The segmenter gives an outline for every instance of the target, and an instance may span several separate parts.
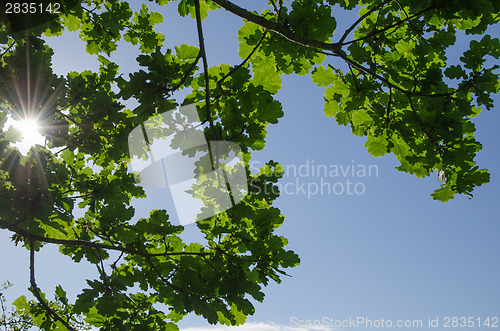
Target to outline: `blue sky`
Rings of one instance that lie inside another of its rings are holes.
[[[440,318],[440,330],[445,317],[500,318],[500,267],[498,256],[500,249],[500,207],[498,196],[500,189],[500,132],[497,127],[500,122],[500,115],[497,110],[485,111],[475,119],[478,140],[484,145],[477,158],[478,165],[490,170],[492,182],[475,190],[473,200],[460,196],[445,204],[431,199],[430,194],[439,184],[436,173],[425,179],[419,179],[393,169],[398,164],[392,155],[374,159],[367,153],[363,138],[353,136],[349,128],[338,126],[334,119],[326,117],[323,112],[323,90],[314,85],[308,77],[283,76],[283,86],[276,98],[282,103],[285,115],[278,124],[269,126],[266,149],[253,155],[256,166],[272,159],[290,168],[311,164],[331,166],[374,166],[378,172],[366,177],[347,175],[338,177],[288,176],[281,181],[282,185],[290,182],[288,194],[282,193],[276,204],[287,218],[278,232],[289,240],[289,247],[301,257],[301,265],[288,271],[293,277],[284,277],[282,284],[272,284],[265,290],[266,298],[263,304],[255,304],[256,314],[248,318],[249,325],[238,330],[295,330],[293,321],[320,320],[324,318],[342,320],[361,317],[373,320],[422,320],[425,327],[430,319]],[[40,254],[37,270],[38,285],[50,294],[58,283],[74,295],[85,285],[85,278],[95,278],[97,273],[86,264],[75,265],[59,255],[54,247],[46,246]],[[221,10],[210,14],[204,24],[209,64],[239,63],[236,39],[241,20]],[[24,294],[28,284],[28,254],[22,248],[13,246],[8,240],[9,232],[0,231],[0,247],[4,253],[0,257],[0,265],[9,266],[0,272],[0,281],[8,280],[16,285],[7,292],[11,298]],[[71,70],[97,69],[97,59],[83,53],[83,44],[76,39],[74,33],[49,41],[56,51],[53,62],[56,73],[63,74]],[[169,47],[183,43],[197,45],[195,21],[188,18],[179,18],[173,5],[159,9],[165,15],[165,23],[160,26]],[[363,194],[317,194],[309,196],[297,188],[297,181],[312,188],[322,180],[339,188],[348,181],[365,189]],[[146,216],[152,208],[172,208],[167,190],[150,190],[148,199],[134,202],[138,216]],[[136,70],[136,52],[132,46],[125,45],[111,57],[120,64],[123,72]],[[212,329],[201,317],[189,316],[179,325],[189,331]],[[343,14],[338,31],[352,22],[354,17]],[[195,226],[187,226],[188,238],[197,238]],[[500,28],[496,27],[489,32],[494,36],[500,35]],[[468,41],[466,37],[459,39],[463,48]],[[254,1],[255,7],[264,1]],[[499,96],[493,96],[498,106]]]

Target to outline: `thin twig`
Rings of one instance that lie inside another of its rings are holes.
[[[357,77],[354,74],[353,69],[352,71],[352,67],[349,63],[348,65],[349,69],[352,76],[353,80],[355,84],[356,90],[358,92],[360,92],[360,88],[357,81]]]
[[[171,283],[168,279],[164,277],[164,275],[160,272],[152,261],[150,257],[146,257],[146,260],[150,266],[156,273],[161,280],[166,284],[173,288],[174,289],[179,291],[180,292],[185,293],[187,292],[183,289]]]
[[[405,90],[405,89],[395,84],[390,82],[389,80],[378,74],[372,70],[365,67],[350,59],[345,55],[336,54],[330,53],[325,53],[323,54],[340,57],[347,63],[351,65],[358,70],[363,72],[379,80],[384,83],[389,87],[391,87],[401,92],[406,95],[412,96],[431,97],[443,97],[450,96],[454,94],[460,90],[455,88],[455,90],[447,93],[425,94],[423,93]]]
[[[425,41],[426,40],[411,21],[410,19],[408,22],[408,23],[410,27],[414,30],[421,39]],[[399,0],[393,0],[397,3],[401,10],[405,15],[408,20],[409,16],[404,7],[400,2]]]
[[[430,141],[432,145],[436,146],[437,149],[440,149],[440,146],[435,141],[428,131],[424,128],[423,124],[420,119],[413,104],[411,96],[407,95],[407,98],[409,102],[410,107],[414,116],[415,120],[417,124],[420,129],[429,140]]]
[[[17,40],[13,41],[12,43],[5,51],[0,54],[0,58],[3,58],[4,55],[10,51],[13,46],[17,43]]]
[[[340,39],[338,43],[339,44],[343,44],[343,43],[352,30],[367,17],[373,13],[375,11],[392,1],[393,0],[385,0],[385,1],[371,9],[357,20],[346,30]]]
[[[210,104],[210,96],[209,79],[208,64],[205,46],[202,25],[199,0],[195,0],[195,6],[197,26],[198,36],[200,47],[200,52],[202,57],[203,63],[204,78],[205,84],[205,88],[206,120],[208,120],[215,137],[218,141],[218,135],[216,130],[214,124],[211,113]]]
[[[386,31],[398,26],[408,21],[440,6],[450,0],[446,0],[441,2],[440,2],[420,11],[404,19],[390,25],[382,29],[378,30],[378,29],[373,31],[362,37],[347,42],[343,42],[339,44],[338,43],[339,47],[345,46],[351,44],[355,42],[361,41],[368,38]]]
[[[112,269],[116,269],[117,265],[117,264],[124,254],[124,252],[121,252],[119,256],[111,265]]]
[[[232,141],[238,137],[242,135],[247,127],[246,123],[244,123],[240,131],[229,138],[228,137],[228,141]]]
[[[69,116],[63,113],[62,110],[56,110],[55,112],[59,114],[68,120],[73,123],[77,126],[83,131],[87,131],[99,136],[102,137],[114,138],[114,136],[112,135],[97,132],[91,129],[89,124],[85,124],[77,122],[76,120]]]
[[[277,15],[279,12],[278,6],[277,8],[275,1],[274,0],[270,0],[271,3]]]
[[[87,194],[76,196],[71,196],[67,198],[71,199],[80,199],[89,197],[93,195],[93,193],[89,193]]]
[[[392,89],[393,88],[389,87],[389,99],[388,104],[386,110],[386,129],[388,129],[390,120],[390,113],[392,105]]]
[[[231,69],[228,74],[227,74],[223,77],[217,82],[218,89],[222,92],[222,86],[221,86],[225,79],[226,79],[233,74],[238,70],[245,65],[257,50],[259,48],[266,36],[268,31],[266,30],[265,30],[262,36],[256,45],[252,50],[250,54],[238,65]]]
[[[175,91],[181,87],[190,75],[192,71],[195,67],[202,55],[201,56],[201,51],[200,51],[190,67],[186,72],[184,76],[178,84],[174,87],[168,90],[174,92]]]
[[[39,303],[43,306],[47,313],[57,320],[61,322],[67,329],[73,331],[77,331],[58,315],[45,301],[42,297],[36,283],[35,276],[35,267],[34,260],[35,252],[34,250],[35,240],[32,238],[29,239],[30,245],[30,281],[33,292]]]

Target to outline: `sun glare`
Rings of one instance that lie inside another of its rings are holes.
[[[14,144],[15,148],[16,146],[22,154],[26,154],[29,149],[33,146],[37,144],[44,145],[45,138],[40,134],[39,129],[39,125],[36,119],[32,119],[14,120],[10,117],[5,126],[7,128],[12,126],[18,130],[21,134],[22,140]]]

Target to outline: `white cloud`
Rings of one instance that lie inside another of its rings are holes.
[[[329,331],[334,330],[333,328],[317,327],[309,328],[293,327],[280,325],[273,323],[264,323],[247,323],[243,325],[239,326],[221,326],[205,327],[185,328],[181,331]]]
[[[265,323],[262,322],[258,323],[247,323],[243,325],[239,326],[215,326],[199,327],[181,328],[181,331],[329,331],[336,330],[335,328],[321,327],[301,328],[303,327],[293,327],[280,325],[273,323]],[[91,331],[98,331],[98,328],[92,328]]]

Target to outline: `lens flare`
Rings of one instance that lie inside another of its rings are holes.
[[[16,146],[22,154],[26,155],[26,154],[32,146],[39,144],[40,145],[44,145],[45,137],[39,133],[40,126],[36,119],[26,119],[14,120],[11,118],[9,118],[5,126],[5,128],[12,126],[20,132],[22,136],[22,140],[14,144],[15,148]]]

